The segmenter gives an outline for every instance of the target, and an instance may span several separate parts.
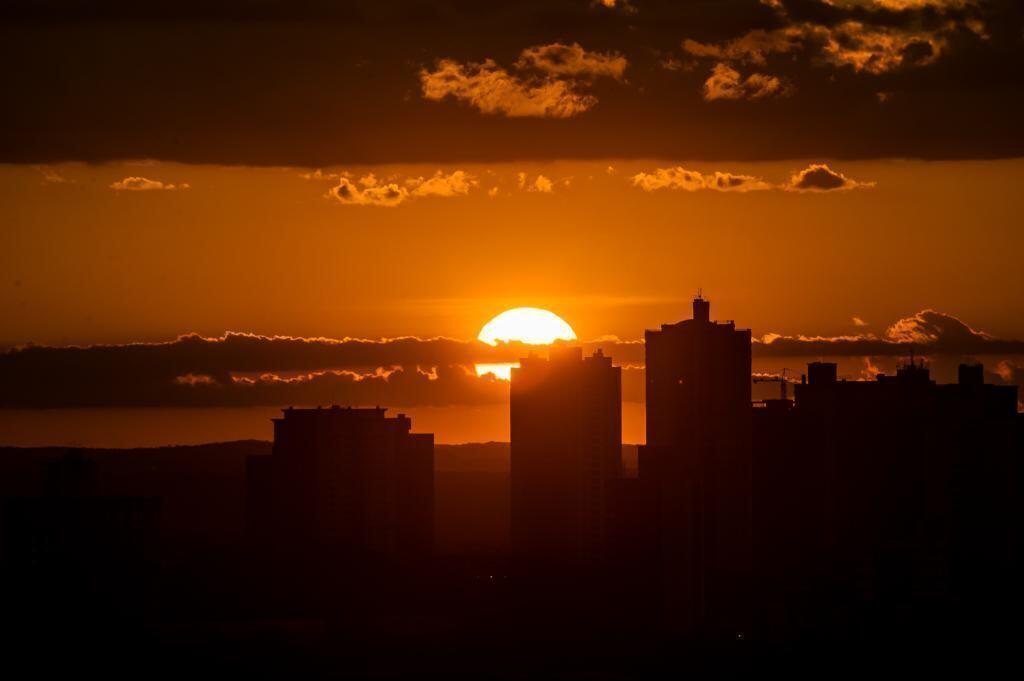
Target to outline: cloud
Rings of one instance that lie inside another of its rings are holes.
[[[779,96],[787,94],[790,90],[779,78],[761,73],[752,73],[744,79],[738,71],[724,63],[720,62],[713,67],[711,76],[704,83],[704,100],[711,101],[725,99],[733,100],[744,99],[761,99],[772,96]]]
[[[815,336],[788,336],[777,334],[766,334],[754,344],[754,355],[765,357],[808,356],[859,357],[906,356],[912,351],[920,355],[975,356],[1011,356],[1024,354],[1024,340],[998,339],[987,333],[972,328],[955,316],[934,310],[927,309],[893,323],[881,338],[871,334],[850,335],[829,337]]]
[[[324,172],[322,169],[318,168],[314,170],[300,174],[300,177],[306,180],[312,180],[316,181],[323,180],[336,180],[341,176],[336,173]]]
[[[380,340],[305,338],[231,333],[212,338],[189,334],[168,342],[76,347],[30,346],[0,354],[0,407],[48,407],[204,404],[266,404],[277,393],[284,402],[328,401],[322,392],[333,386],[342,392],[334,393],[336,401],[366,393],[369,385],[392,391],[398,404],[397,380],[409,390],[410,383],[435,391],[444,383],[426,384],[415,374],[418,368],[457,383],[465,371],[447,372],[446,367],[469,366],[476,360],[511,361],[526,354],[524,346],[503,344],[495,349],[473,341],[446,339],[397,338]],[[391,376],[394,367],[405,367],[405,374]],[[442,400],[439,392],[429,399]]]
[[[874,74],[880,74],[902,67],[913,67],[926,65],[936,61],[947,45],[947,39],[937,32],[917,31],[891,27],[871,27],[859,22],[849,21],[827,31],[823,49],[823,59],[836,67],[849,66],[856,71],[864,71]]]
[[[488,59],[480,63],[463,63],[450,59],[440,59],[433,70],[422,68],[419,75],[422,94],[427,100],[440,101],[449,96],[469,104],[486,114],[501,114],[508,117],[571,118],[592,109],[598,102],[597,98],[580,90],[601,76],[621,81],[628,62],[621,54],[586,51],[579,43],[553,43],[524,48],[513,66],[515,74],[498,65],[494,60]]]
[[[988,333],[975,330],[956,317],[933,310],[927,309],[912,316],[899,320],[887,329],[886,336],[889,341],[900,343],[911,343],[921,345],[944,345],[960,347],[969,347],[979,342],[984,343],[993,339]]]
[[[838,1],[644,2],[639,16],[623,17],[621,0],[610,9],[598,0],[549,0],[521,3],[340,2],[336,0],[224,0],[214,3],[49,2],[0,3],[8,62],[20,65],[0,75],[3,87],[19,104],[0,108],[0,162],[32,165],[74,161],[97,163],[139,158],[186,163],[308,168],[384,164],[497,162],[613,158],[621,159],[684,158],[697,162],[775,160],[787,158],[1016,158],[1024,154],[1024,89],[1017,86],[1024,52],[1024,15],[1019,0],[989,0],[967,3],[913,0]],[[723,62],[746,78],[756,73],[791,86],[791,98],[780,106],[762,106],[768,99],[736,99],[725,116],[719,101],[696,107],[713,66]],[[122,55],[137,52],[141,25],[150,46],[146,64],[124,62]],[[523,52],[538,57],[537,63],[579,75],[516,67]],[[559,44],[570,58],[560,67],[550,57]],[[276,49],[269,51],[259,25],[275,36]],[[876,105],[875,92],[894,93],[884,108]],[[59,72],[66,87],[41,87]],[[89,85],[103,82],[103,98]],[[628,63],[619,79],[619,56]],[[760,110],[739,115],[751,103]]]
[[[793,52],[801,47],[806,32],[800,27],[793,26],[770,31],[759,29],[752,30],[737,38],[716,43],[704,43],[689,39],[683,40],[682,50],[694,57],[765,65],[767,56],[771,54]]]
[[[710,174],[704,174],[677,166],[670,168],[659,168],[649,173],[640,172],[630,178],[633,185],[649,192],[664,189],[674,189],[688,191],[710,190],[724,192],[741,192],[770,190],[774,186],[758,177],[718,171]]]
[[[585,79],[591,79],[603,76],[618,80],[622,78],[628,63],[625,57],[617,53],[589,52],[576,42],[568,46],[559,42],[548,45],[534,46],[523,50],[516,64],[517,69],[535,69],[550,74]]]
[[[339,339],[272,336],[231,332],[215,338],[189,334],[168,342],[64,347],[29,346],[0,353],[0,408],[44,408],[146,406],[276,405],[347,403],[396,405],[474,403],[507,399],[507,386],[482,383],[471,367],[476,363],[514,362],[536,349],[517,343],[501,343],[493,347],[479,342],[442,338]],[[768,334],[754,341],[752,352],[756,358],[809,357],[902,357],[912,352],[921,356],[1013,358],[1024,355],[1024,340],[1000,339],[971,327],[955,316],[928,309],[894,322],[882,338],[868,333],[832,337]],[[586,355],[600,350],[624,367],[641,368],[645,359],[643,341],[606,337],[580,343]],[[1010,377],[1016,365],[1001,364],[996,368]]]
[[[531,185],[528,186],[528,191],[543,193],[553,193],[553,184],[551,180],[542,174],[539,174]]]
[[[479,184],[474,176],[462,170],[458,170],[446,175],[440,171],[428,178],[418,177],[406,181],[411,188],[410,192],[412,196],[423,197],[427,196],[450,197],[467,194]]]
[[[633,185],[649,192],[664,189],[672,189],[690,191],[708,190],[728,192],[742,192],[778,189],[799,192],[821,192],[873,187],[875,182],[860,182],[853,180],[823,164],[814,164],[793,174],[787,182],[776,185],[754,176],[717,171],[711,174],[706,174],[681,167],[659,168],[651,172],[640,172],[630,178]]]
[[[591,0],[591,5],[595,7],[599,7],[613,10],[617,10],[624,14],[636,14],[638,10],[632,5],[630,0]]]
[[[788,191],[803,192],[817,192],[840,191],[862,188],[869,188],[875,186],[875,182],[858,182],[847,177],[843,174],[833,170],[826,164],[813,164],[793,174],[789,181],[782,187]]]
[[[409,198],[409,189],[393,183],[365,186],[361,187],[345,177],[340,177],[338,185],[330,189],[328,196],[345,205],[353,205],[387,207],[394,207],[399,205]]]
[[[74,180],[70,180],[62,175],[51,167],[44,165],[37,166],[34,166],[35,170],[41,173],[45,182],[55,184],[71,183]]]
[[[168,396],[196,406],[269,406],[326,404],[412,406],[445,406],[453,404],[479,404],[502,403],[508,400],[508,383],[489,376],[479,376],[462,366],[440,366],[425,370],[419,367],[402,367],[363,373],[345,370],[329,370],[290,376],[266,373],[253,377],[233,377],[229,383],[203,382],[189,385],[187,389],[174,391]]]
[[[161,191],[185,189],[189,188],[190,184],[173,184],[136,176],[131,176],[114,182],[108,186],[115,191]]]
[[[859,327],[864,327],[869,324],[862,319],[858,317],[854,316],[852,319],[853,325]]]
[[[453,197],[465,195],[480,184],[476,177],[462,170],[457,170],[447,174],[439,170],[433,176],[427,177],[422,176],[403,179],[380,180],[371,172],[354,183],[347,174],[310,176],[314,179],[334,177],[338,178],[338,184],[329,190],[327,196],[345,205],[355,205],[385,207],[395,207],[411,199],[426,197]]]
[[[978,0],[823,0],[827,4],[843,8],[857,8],[882,9],[898,11],[931,8],[942,10],[959,9],[978,4]]]
[[[716,171],[712,174],[704,176],[705,187],[710,190],[725,192],[742,192],[767,190],[773,188],[770,184],[755,176]]]
[[[714,43],[702,43],[691,39],[683,40],[682,49],[691,56],[718,60],[730,64],[748,63],[762,66],[766,65],[770,56],[804,52],[808,53],[811,63],[836,67],[851,67],[855,71],[878,75],[904,67],[922,66],[934,62],[948,45],[946,34],[950,27],[932,30],[906,28],[901,26],[877,26],[850,20],[831,26],[807,22],[795,24],[772,30],[756,29],[730,40]]]
[[[528,355],[534,348],[517,343],[500,343],[493,347],[479,342],[440,338],[341,339],[270,336],[232,332],[216,338],[189,334],[168,342],[64,347],[31,346],[0,353],[0,408],[52,408],[153,406],[283,406],[289,404],[382,404],[403,406],[488,403],[507,400],[508,383],[474,375],[473,364],[512,362]],[[585,345],[588,353],[600,348],[620,347],[624,361],[643,362],[643,344],[632,342],[605,341]]]
[[[688,170],[679,166],[671,168],[659,168],[650,173],[641,172],[631,177],[632,184],[646,191],[654,191],[662,189],[679,189],[689,191],[697,191],[705,188],[704,176],[699,172]]]
[[[449,96],[469,104],[486,114],[500,114],[510,117],[534,117],[569,118],[590,110],[598,103],[596,97],[575,91],[574,82],[552,78],[521,78],[511,74],[491,60],[476,64],[461,64],[453,60],[442,59],[434,70],[421,69],[420,79],[423,96],[430,100],[439,101]]]

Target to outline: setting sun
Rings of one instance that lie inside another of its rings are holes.
[[[482,328],[478,336],[479,341],[494,346],[500,341],[518,341],[526,344],[537,345],[550,344],[558,340],[576,340],[576,334],[568,323],[552,312],[539,308],[523,307],[508,310],[494,317]]]

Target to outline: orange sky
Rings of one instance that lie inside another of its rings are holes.
[[[676,165],[709,175],[717,171],[755,176],[770,184],[782,184],[809,161],[765,163],[614,161],[517,164],[350,167],[322,171],[398,182],[461,170],[473,178],[467,193],[446,197],[412,195],[396,207],[345,205],[327,195],[338,179],[303,179],[308,170],[132,163],[98,165],[0,166],[0,247],[2,343],[82,343],[169,339],[189,330],[216,336],[226,330],[330,337],[415,335],[472,338],[490,317],[508,307],[527,305],[554,309],[586,340],[608,334],[637,339],[645,328],[687,316],[688,300],[699,286],[712,298],[717,318],[731,318],[761,333],[841,334],[852,331],[854,315],[880,331],[895,320],[928,306],[960,317],[973,326],[1003,337],[1024,337],[1019,221],[1024,162],[831,162],[832,169],[871,187],[832,192],[642,190],[630,178]],[[178,187],[132,192],[110,188],[127,177],[142,177]],[[539,174],[552,181],[551,193],[535,191]]]

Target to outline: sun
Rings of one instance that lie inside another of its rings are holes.
[[[494,346],[500,341],[516,341],[532,345],[547,345],[559,340],[573,341],[577,339],[575,332],[562,318],[547,310],[530,307],[521,307],[507,310],[496,316],[483,326],[478,336],[479,341]]]

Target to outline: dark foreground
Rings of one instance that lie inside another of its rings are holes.
[[[91,533],[84,513],[78,542],[66,542],[59,553],[19,537],[18,514],[42,487],[38,462],[68,455],[64,450],[0,450],[0,489],[5,502],[2,589],[4,658],[10,673],[21,668],[41,678],[72,674],[119,678],[179,678],[217,674],[240,678],[424,678],[569,679],[730,678],[774,674],[803,678],[862,678],[866,676],[992,675],[1014,667],[1020,643],[1019,594],[998,591],[970,601],[886,598],[885,593],[850,601],[808,588],[801,603],[782,606],[768,583],[754,589],[750,630],[730,636],[684,637],[665,625],[657,573],[647,558],[596,565],[554,566],[516,564],[508,558],[507,446],[438,449],[436,555],[399,563],[332,555],[263,555],[246,544],[244,528],[244,459],[268,451],[268,442],[240,442],[198,447],[87,453],[99,463],[99,490],[105,498],[134,499],[130,517],[140,526],[123,528],[120,537],[148,537],[128,551],[107,532]],[[50,498],[32,517],[67,516],[69,500]]]

